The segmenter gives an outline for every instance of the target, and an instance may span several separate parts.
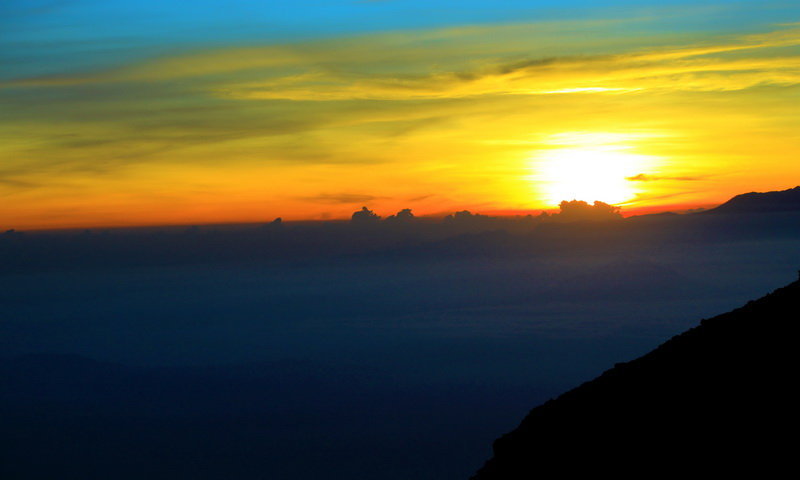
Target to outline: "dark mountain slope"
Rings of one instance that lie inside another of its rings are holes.
[[[797,350],[796,325],[800,303],[800,282],[795,282],[741,308],[702,322],[699,326],[673,338],[645,356],[627,363],[619,364],[599,377],[532,410],[517,428],[495,441],[493,458],[474,476],[474,480],[549,478],[573,478],[577,475],[609,474],[617,478],[659,478],[668,473],[695,476],[702,473],[715,475],[738,473],[758,474],[758,478],[774,478],[768,473],[794,467],[796,414]]]
[[[800,211],[800,186],[791,189],[780,191],[766,192],[762,193],[758,192],[754,192],[738,195],[728,201],[713,209],[702,212],[700,214],[711,214],[730,213],[734,214],[745,213],[764,213],[794,211]]]

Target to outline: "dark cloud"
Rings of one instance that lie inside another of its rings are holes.
[[[21,188],[25,189],[30,188],[34,188],[40,186],[37,184],[32,182],[7,178],[0,177],[0,186],[15,188]]]
[[[445,222],[452,222],[464,224],[468,224],[476,222],[481,222],[486,220],[490,218],[489,216],[480,214],[474,214],[466,209],[462,211],[458,211],[444,217]]]
[[[576,55],[556,57],[547,57],[521,60],[503,65],[496,69],[496,73],[502,75],[514,73],[520,71],[552,66],[557,64],[580,63],[611,60],[621,56],[608,54],[606,55]]]
[[[391,223],[403,223],[407,222],[412,221],[416,218],[411,209],[410,208],[406,208],[397,212],[397,214],[387,217],[386,220]]]
[[[426,194],[428,195],[415,196],[407,199],[407,201],[412,202],[418,202],[431,198],[435,197],[435,195],[433,194]]]
[[[362,210],[353,213],[351,218],[351,222],[356,225],[376,224],[381,218],[371,210],[365,206],[360,209]]]
[[[666,176],[650,175],[642,173],[630,177],[626,177],[626,180],[631,181],[640,181],[644,182],[655,181],[662,181],[666,180],[671,181],[697,181],[705,179],[707,177],[697,176]]]
[[[600,201],[596,201],[592,204],[579,200],[574,200],[570,201],[562,201],[560,204],[560,212],[549,216],[549,220],[568,222],[601,221],[620,220],[623,218],[620,212],[620,208]]]
[[[379,197],[365,194],[345,193],[338,193],[336,194],[320,194],[315,196],[299,197],[299,199],[310,202],[326,204],[349,204],[369,202],[378,199],[382,199],[387,197]]]
[[[636,195],[636,198],[629,203],[630,204],[644,202],[649,202],[668,199],[677,197],[684,196],[691,193],[694,194],[698,193],[697,189],[692,191],[683,191],[657,195],[653,194],[647,194],[641,193]]]

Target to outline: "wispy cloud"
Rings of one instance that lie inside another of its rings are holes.
[[[626,180],[631,181],[645,182],[660,181],[698,181],[703,180],[709,178],[706,176],[673,176],[651,175],[642,173],[637,175],[629,177],[626,177]]]
[[[680,45],[638,51],[580,55],[538,56],[503,62],[504,55],[524,56],[526,48],[533,52],[539,51],[535,40],[549,40],[546,35],[557,36],[546,24],[508,25],[452,28],[417,32],[378,34],[316,42],[216,49],[163,57],[102,71],[40,76],[7,81],[1,86],[58,86],[118,82],[149,82],[204,77],[213,83],[226,83],[225,75],[258,77],[267,74],[270,78],[250,83],[231,84],[232,92],[240,91],[251,99],[261,86],[261,96],[272,98],[268,91],[296,90],[303,86],[316,86],[323,94],[323,98],[343,96],[345,86],[352,87],[351,97],[360,98],[353,93],[357,87],[372,86],[376,91],[365,96],[406,90],[411,97],[419,90],[427,91],[429,96],[436,96],[449,92],[454,95],[506,92],[523,93],[531,91],[531,85],[513,85],[525,79],[539,82],[570,81],[570,74],[579,77],[584,73],[606,72],[603,80],[626,79],[631,77],[629,70],[641,71],[644,76],[714,70],[739,70],[745,64],[723,56],[732,53],[800,45],[800,28],[790,24],[772,32],[725,38],[716,44],[705,40],[703,45]],[[469,59],[468,63],[478,68],[450,70],[448,66],[456,56]],[[771,68],[775,66],[757,62],[749,67],[755,69]],[[562,85],[554,90],[594,87]],[[431,62],[436,62],[438,72],[428,72]],[[597,22],[585,22],[588,31]],[[473,84],[471,88],[458,86]],[[287,75],[285,70],[296,70]],[[538,78],[525,78],[535,74]]]
[[[338,193],[336,194],[321,194],[313,196],[299,197],[300,200],[316,203],[327,204],[352,204],[367,203],[379,199],[386,198],[366,194],[346,193]]]
[[[214,91],[217,95],[233,98],[247,99],[328,100],[369,99],[389,100],[453,98],[486,95],[606,94],[651,91],[714,91],[739,90],[761,85],[792,85],[800,83],[800,60],[795,51],[780,51],[786,48],[800,46],[800,29],[792,28],[761,35],[750,35],[732,39],[726,44],[706,46],[681,46],[618,54],[579,55],[530,59],[505,63],[489,60],[479,67],[468,70],[427,73],[421,72],[402,74],[365,71],[353,74],[354,64],[331,70],[312,69],[302,74],[249,82],[232,83]],[[742,52],[749,52],[749,56],[741,56]]]
[[[800,46],[800,27],[786,26],[771,32],[726,38],[715,43],[706,40],[704,45],[681,45],[636,51],[535,57],[504,60],[510,53],[518,57],[525,54],[524,27],[535,32],[539,25],[509,25],[365,36],[322,42],[220,49],[159,58],[105,71],[31,77],[5,81],[0,87],[62,87],[95,84],[157,84],[182,80],[189,91],[231,99],[264,99],[313,101],[441,99],[491,95],[612,94],[650,91],[714,91],[739,90],[764,85],[792,85],[800,83],[800,60],[795,47]],[[493,39],[497,36],[516,45],[511,49]],[[454,62],[452,58],[469,58],[467,62]],[[486,41],[476,52],[478,38]]]

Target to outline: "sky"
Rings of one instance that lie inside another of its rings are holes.
[[[409,207],[418,215],[435,215],[466,209],[476,212],[525,213],[555,208],[561,200],[598,200],[618,205],[628,212],[678,210],[714,205],[742,192],[786,189],[800,184],[800,5],[791,1],[413,1],[136,1],[5,0],[0,5],[0,228],[30,229],[241,222],[346,218],[364,204],[384,216]]]

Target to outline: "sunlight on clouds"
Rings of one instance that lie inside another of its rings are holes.
[[[499,25],[383,33],[291,44],[202,49],[142,60],[103,71],[72,71],[35,78],[17,78],[0,86],[0,176],[0,221],[16,228],[59,226],[235,221],[260,221],[282,215],[285,219],[346,218],[359,206],[344,201],[371,197],[370,206],[383,216],[410,207],[418,214],[440,214],[457,210],[530,212],[573,199],[623,204],[628,212],[636,208],[682,208],[718,202],[743,191],[789,188],[800,176],[797,97],[800,86],[800,31],[795,24],[760,28],[760,34],[721,35],[626,31],[632,22],[574,22],[570,23]]]
[[[581,93],[613,93],[611,92],[622,93],[633,92],[639,90],[638,88],[618,88],[596,87],[576,87],[572,88],[569,88],[557,90],[537,91],[532,91],[531,94],[558,94]]]
[[[631,200],[637,196],[639,186],[627,179],[643,171],[649,171],[658,165],[659,159],[654,156],[637,153],[632,141],[641,141],[637,136],[609,133],[575,132],[554,135],[548,140],[552,148],[539,151],[535,154],[530,168],[534,173],[528,178],[532,181],[533,187],[549,205],[554,206],[565,200],[581,200],[592,202],[597,200],[612,204],[618,204]]]
[[[610,54],[568,54],[538,57],[530,53],[526,59],[505,62],[491,57],[465,67],[453,65],[447,54],[458,51],[455,45],[440,45],[426,52],[425,57],[435,56],[436,49],[442,49],[438,65],[446,67],[444,71],[427,71],[424,60],[409,73],[402,61],[415,61],[420,52],[412,38],[401,50],[381,44],[381,38],[375,37],[375,52],[359,45],[361,57],[353,55],[349,46],[341,52],[340,68],[319,70],[298,74],[271,76],[254,81],[233,82],[213,91],[224,98],[322,101],[367,99],[386,100],[456,98],[484,95],[540,95],[574,93],[614,94],[653,91],[711,91],[744,89],[759,85],[792,85],[800,83],[800,65],[794,47],[800,46],[800,28],[784,28],[773,32],[725,39],[726,43],[707,46],[672,46]],[[378,51],[389,51],[400,60],[393,70],[371,65]],[[506,55],[508,47],[495,44],[487,37],[487,45],[494,45],[498,56]],[[518,48],[526,42],[521,40],[512,44]]]

